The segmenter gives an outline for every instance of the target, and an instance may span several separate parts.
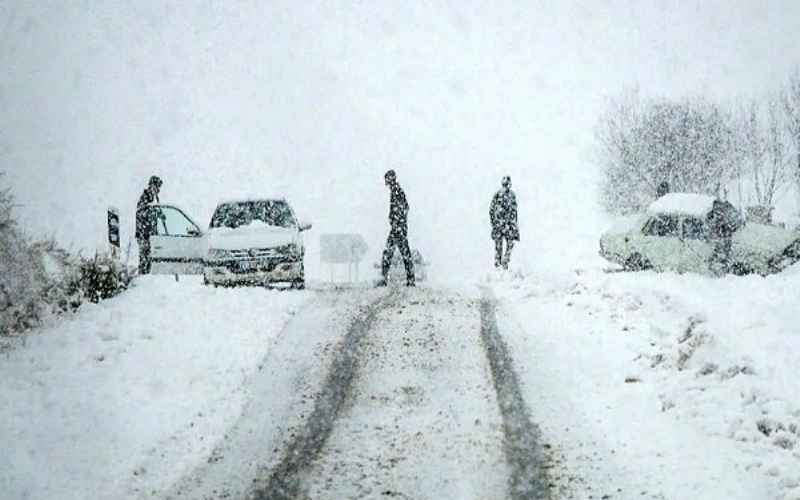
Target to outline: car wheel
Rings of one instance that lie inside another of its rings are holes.
[[[652,268],[650,262],[639,253],[631,254],[625,262],[624,269],[632,271],[640,271],[650,269]]]
[[[304,290],[305,288],[305,281],[303,280],[298,280],[291,282],[290,287],[294,290]]]
[[[754,274],[755,271],[753,269],[749,264],[741,262],[735,262],[730,269],[731,273],[737,276],[743,276],[747,275]]]

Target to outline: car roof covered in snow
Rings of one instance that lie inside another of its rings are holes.
[[[648,214],[663,214],[663,213],[684,215],[705,216],[712,208],[715,199],[713,196],[691,193],[668,193],[653,202],[648,209]]]
[[[217,206],[225,204],[262,201],[287,201],[286,197],[282,195],[268,195],[247,194],[240,196],[232,196],[219,200]]]

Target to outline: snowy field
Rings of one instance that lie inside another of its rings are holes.
[[[800,495],[800,383],[795,367],[800,366],[800,334],[795,316],[800,308],[800,266],[795,266],[779,276],[711,279],[689,274],[607,273],[597,269],[542,280],[533,275],[528,280],[505,283],[497,287],[507,314],[499,317],[500,327],[514,351],[516,365],[527,385],[526,397],[535,421],[542,427],[545,441],[557,449],[569,474],[560,480],[572,488],[574,498],[593,498],[722,499],[799,499]]]
[[[800,408],[797,404],[800,339],[794,320],[799,306],[800,266],[776,276],[711,279],[695,275],[607,272],[599,265],[582,271],[533,273],[522,279],[501,275],[488,283],[499,301],[497,328],[508,346],[528,408],[551,458],[550,481],[559,498],[747,499],[796,500],[800,497]],[[196,278],[153,277],[140,279],[130,292],[99,305],[86,307],[61,325],[48,327],[22,338],[1,356],[0,372],[0,434],[15,446],[2,458],[0,484],[8,498],[216,498],[221,484],[230,498],[242,498],[249,480],[278,458],[264,449],[280,449],[303,423],[302,411],[315,399],[346,326],[359,314],[359,305],[379,298],[379,291],[320,289],[304,292],[204,288]],[[492,498],[504,498],[500,485],[457,480],[466,470],[503,469],[498,461],[496,399],[485,389],[489,374],[476,343],[477,287],[433,285],[442,291],[398,296],[395,308],[381,313],[361,355],[365,364],[344,415],[335,424],[317,469],[305,481],[315,497],[379,498],[382,491],[435,491],[460,492],[461,498],[478,498],[481,483]],[[477,447],[469,465],[456,457],[469,447]],[[414,446],[429,450],[415,458]]]

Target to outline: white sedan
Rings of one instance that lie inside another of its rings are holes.
[[[287,283],[294,288],[305,288],[303,232],[311,228],[311,224],[299,221],[285,198],[244,198],[220,203],[213,214],[208,230],[204,232],[186,213],[176,206],[160,204],[153,206],[153,215],[156,219],[156,233],[151,238],[151,255],[154,274],[204,274],[204,283],[218,285]]]
[[[658,271],[694,272],[713,275],[711,264],[717,242],[713,238],[708,216],[714,206],[715,198],[710,196],[690,193],[670,193],[653,202],[644,214],[630,217],[602,235],[600,242],[600,254],[605,258],[630,270],[652,269]],[[729,270],[736,274],[758,273],[764,275],[782,270],[800,259],[800,233],[791,231],[775,226],[752,223],[739,223],[732,235],[730,245]]]

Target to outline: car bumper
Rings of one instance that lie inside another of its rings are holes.
[[[625,260],[623,256],[617,253],[612,252],[605,248],[601,244],[601,247],[598,253],[600,256],[609,261],[620,265],[624,265]]]
[[[222,263],[207,263],[204,267],[204,278],[207,283],[224,285],[231,284],[256,284],[276,282],[296,282],[304,279],[304,272],[302,260],[284,260],[286,261],[254,262],[238,261]]]

